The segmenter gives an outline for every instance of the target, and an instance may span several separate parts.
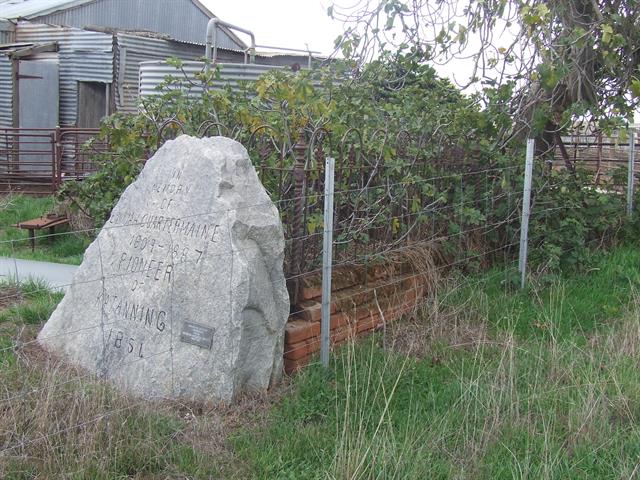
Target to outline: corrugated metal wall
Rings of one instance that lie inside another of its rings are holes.
[[[4,19],[0,18],[0,44],[14,43],[14,32],[15,28],[12,22]]]
[[[206,26],[210,18],[190,0],[101,0],[47,15],[30,19],[35,22],[55,24],[83,28],[89,26],[100,26],[125,30],[144,30],[166,34],[177,40],[195,43],[205,43]],[[243,49],[237,44],[225,33],[219,30],[218,43],[221,48],[234,49]]]
[[[133,112],[137,110],[139,83],[139,64],[144,61],[155,60],[163,60],[173,56],[186,60],[192,60],[204,56],[204,46],[120,33],[114,35],[65,27],[20,22],[16,29],[16,42],[41,43],[57,42],[59,46],[58,54],[60,69],[60,126],[76,126],[77,113],[78,81],[90,81],[116,84],[113,91],[117,111]],[[220,60],[242,62],[243,54],[227,50],[219,50]],[[11,111],[7,114],[11,119]]]
[[[112,35],[96,32],[24,22],[20,22],[16,28],[16,42],[46,43],[51,42],[58,42],[59,47],[60,83],[60,126],[74,126],[76,122],[77,109],[78,81],[89,81],[109,83],[113,82],[113,39]]]
[[[116,79],[118,87],[115,92],[117,110],[133,113],[137,111],[139,84],[139,73],[140,63],[154,59],[165,60],[170,57],[177,57],[183,60],[192,60],[204,56],[204,46],[136,36],[118,33],[116,37],[117,42],[115,68],[116,72]],[[225,52],[221,51],[221,55],[233,55],[232,52]]]
[[[263,74],[273,69],[284,68],[279,66],[248,64],[231,64],[226,63],[220,65],[221,80],[215,82],[214,88],[222,88],[228,84],[232,88],[237,87],[239,81],[255,81]],[[142,97],[160,94],[155,88],[162,83],[167,75],[179,77],[180,73],[172,66],[163,61],[143,62],[140,67],[140,96]],[[201,62],[187,62],[183,65],[183,69],[188,79],[194,82],[195,86],[191,88],[190,93],[196,96],[202,94],[202,88],[197,86],[200,83],[195,79],[195,75],[203,70],[204,64]]]
[[[14,32],[5,30],[0,30],[0,44],[4,44],[13,43],[14,41]]]
[[[0,127],[13,127],[12,110],[12,105],[13,93],[11,60],[5,55],[0,55]]]

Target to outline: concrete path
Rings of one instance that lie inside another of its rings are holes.
[[[72,283],[73,275],[78,267],[73,265],[62,264],[12,258],[8,257],[0,257],[0,280],[24,281],[29,279],[42,280],[49,284],[51,288],[56,290],[63,289]]]

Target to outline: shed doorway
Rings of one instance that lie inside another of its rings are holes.
[[[77,124],[77,128],[98,128],[102,118],[109,114],[108,105],[108,95],[110,84],[101,82],[83,81],[78,81],[78,101]]]

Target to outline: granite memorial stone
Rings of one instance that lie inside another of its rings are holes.
[[[282,373],[284,330],[289,311],[289,302],[283,272],[284,242],[283,231],[278,212],[259,180],[244,147],[233,140],[222,137],[198,139],[183,135],[165,144],[147,163],[136,181],[125,190],[107,222],[87,251],[69,290],[38,336],[39,342],[47,349],[113,382],[126,392],[145,397],[229,401],[239,392],[261,390],[278,381]]]

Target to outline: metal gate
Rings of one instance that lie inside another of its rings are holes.
[[[96,167],[91,159],[93,155],[108,151],[108,144],[104,142],[93,142],[90,149],[84,146],[88,140],[98,135],[99,129],[58,128],[42,129],[0,128],[0,192],[47,193],[55,192],[67,179],[80,180],[95,171]]]

